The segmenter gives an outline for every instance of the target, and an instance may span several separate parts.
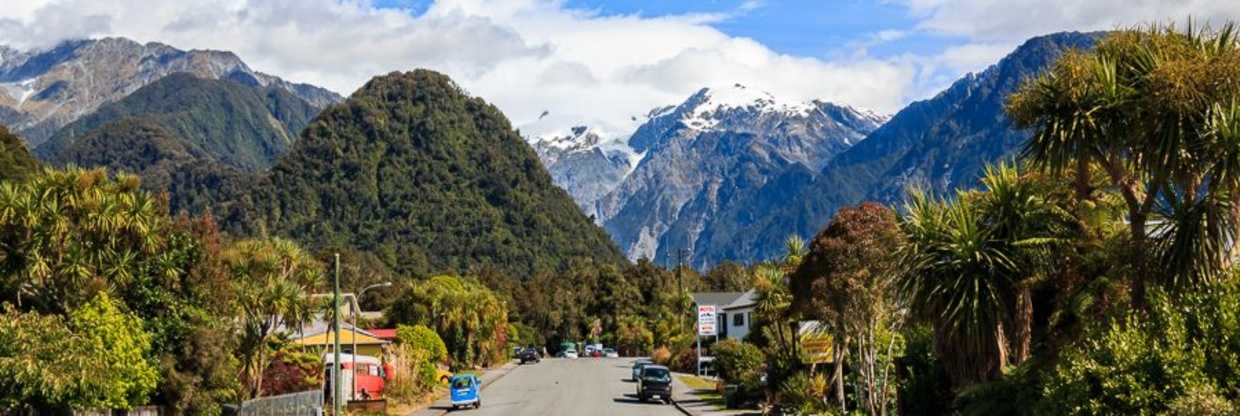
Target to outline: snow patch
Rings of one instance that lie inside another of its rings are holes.
[[[732,110],[749,110],[761,113],[778,113],[789,117],[804,116],[818,109],[812,101],[802,102],[787,101],[779,99],[769,92],[747,87],[741,84],[735,84],[729,87],[717,88],[705,88],[684,104],[693,104],[692,108],[684,109],[682,121],[685,126],[695,129],[708,129],[715,126],[719,121],[719,114]]]
[[[23,103],[36,93],[35,84],[37,78],[28,79],[9,83],[0,83],[0,88],[11,98],[16,101],[16,106],[19,110]]]

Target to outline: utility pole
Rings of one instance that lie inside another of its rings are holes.
[[[341,346],[340,331],[340,282],[339,278],[340,272],[339,254],[335,252],[334,259],[335,265],[333,299],[333,330],[334,334],[333,349],[332,379],[334,416],[342,416],[342,401],[343,397],[341,377],[342,376],[341,365],[342,365],[340,351]]]
[[[686,249],[681,248],[676,251],[677,261],[677,271],[678,291],[683,294],[684,293],[683,282],[683,274],[684,260]]]

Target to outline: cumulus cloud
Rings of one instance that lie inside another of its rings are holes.
[[[928,96],[965,72],[983,69],[1028,37],[1061,30],[1095,30],[1192,14],[1205,21],[1237,16],[1233,0],[1193,0],[1170,2],[1155,0],[1017,0],[1000,4],[984,0],[898,0],[914,18],[914,25],[858,35],[840,46],[855,52],[829,57],[806,57],[780,53],[752,39],[727,35],[714,26],[754,9],[774,6],[755,0],[742,2],[733,13],[708,13],[655,16],[608,14],[566,7],[562,0],[438,0],[419,11],[375,7],[373,0],[179,0],[171,3],[142,0],[23,0],[0,7],[0,42],[21,48],[44,48],[66,38],[122,36],[141,41],[157,41],[185,49],[233,50],[255,69],[296,81],[318,84],[347,95],[374,75],[422,67],[444,72],[472,93],[497,104],[517,125],[535,120],[545,109],[565,120],[578,119],[618,133],[632,126],[633,119],[655,107],[677,103],[703,86],[744,84],[792,99],[818,98],[891,113],[912,99]],[[957,39],[949,46],[935,53],[872,57],[865,50],[874,45],[927,35]]]
[[[1072,30],[1081,31],[1109,30],[1147,23],[1185,23],[1188,18],[1220,24],[1227,19],[1240,19],[1240,8],[1234,0],[1013,0],[999,2],[985,0],[908,0],[906,4],[915,15],[922,18],[918,27],[938,32],[966,36],[972,39],[995,41],[1022,39],[1047,33]]]
[[[727,14],[691,14],[664,16],[612,15],[567,8],[559,1],[517,0],[498,1],[438,0],[421,13],[376,7],[369,0],[186,0],[174,2],[152,2],[145,0],[32,0],[17,8],[0,10],[0,38],[21,48],[46,47],[59,40],[75,37],[123,36],[142,41],[158,41],[182,48],[233,50],[254,68],[293,80],[317,84],[347,94],[376,74],[423,67],[447,73],[470,92],[494,102],[518,124],[535,119],[545,110],[560,114],[576,114],[622,131],[636,117],[655,107],[679,102],[702,86],[741,83],[800,98],[820,98],[890,112],[903,105],[908,70],[897,63],[873,59],[838,62],[780,54],[753,40],[729,36],[711,25],[729,18]],[[751,0],[738,9],[738,13],[763,6]]]

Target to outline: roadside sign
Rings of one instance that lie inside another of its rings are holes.
[[[698,336],[712,336],[717,334],[716,327],[716,307],[713,305],[698,305]]]

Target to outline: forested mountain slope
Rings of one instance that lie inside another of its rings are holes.
[[[346,245],[374,253],[397,272],[416,275],[474,268],[489,268],[517,277],[561,267],[570,258],[587,257],[606,262],[623,263],[623,257],[605,233],[580,212],[566,192],[555,185],[535,154],[498,109],[479,98],[468,96],[445,75],[425,70],[375,77],[343,103],[327,108],[305,129],[300,140],[280,159],[243,202],[229,208],[245,220],[233,225],[251,233],[264,232],[291,237],[311,246]]]

